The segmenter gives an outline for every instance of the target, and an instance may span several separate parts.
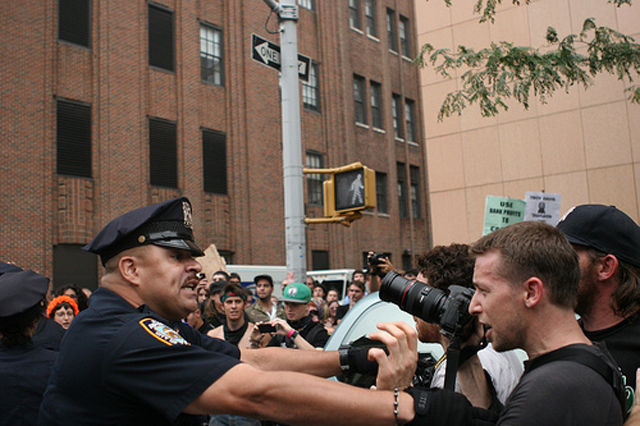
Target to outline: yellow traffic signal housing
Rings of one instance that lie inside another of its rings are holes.
[[[331,217],[345,213],[359,211],[376,207],[376,194],[375,171],[365,166],[358,162],[346,166],[338,168],[331,176],[329,180],[323,182],[323,193],[325,202],[324,207],[324,213],[326,217]]]

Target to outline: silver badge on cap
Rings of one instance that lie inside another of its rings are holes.
[[[192,214],[191,207],[189,203],[185,201],[182,202],[183,216],[184,224],[187,228],[191,228],[192,226]]]

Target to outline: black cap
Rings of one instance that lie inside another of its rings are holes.
[[[195,243],[193,238],[191,205],[187,197],[181,197],[131,211],[113,220],[103,228],[97,236],[87,245],[82,249],[99,255],[104,266],[110,258],[127,249],[149,244],[166,247],[188,250],[195,257],[205,256],[203,252]]]
[[[613,254],[618,258],[633,265],[640,267],[640,227],[627,215],[615,207],[597,204],[586,204],[573,207],[561,220],[557,226],[565,235],[570,243],[586,246],[607,254]]]
[[[25,271],[7,272],[0,276],[0,317],[7,317],[21,313],[34,306],[40,303],[44,306],[44,299],[48,290],[49,280],[48,278],[29,270]]]

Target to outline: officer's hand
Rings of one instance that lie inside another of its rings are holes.
[[[415,372],[418,358],[417,353],[417,334],[414,328],[403,322],[395,322],[391,323],[381,323],[377,324],[377,328],[384,331],[379,331],[368,335],[371,339],[380,341],[385,344],[389,352],[388,356],[381,348],[373,348],[369,350],[368,358],[376,361],[379,365],[376,386],[377,389],[392,389],[397,386],[400,389],[404,389],[411,385],[411,382]]]

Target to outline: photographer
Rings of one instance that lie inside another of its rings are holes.
[[[487,328],[486,337],[498,352],[522,347],[530,357],[523,375],[507,401],[497,420],[498,425],[569,425],[582,426],[621,425],[623,420],[624,392],[621,373],[607,350],[593,344],[583,333],[574,316],[580,272],[578,257],[560,231],[542,222],[521,222],[489,233],[472,245],[471,252],[475,256],[474,279],[475,292],[468,309]],[[412,424],[473,424],[478,415],[486,413],[473,408],[463,396],[443,390],[430,390],[415,398],[416,416]]]
[[[455,390],[465,395],[474,406],[498,411],[515,386],[522,371],[521,365],[515,354],[509,351],[508,355],[496,353],[491,347],[480,348],[479,344],[482,339],[482,331],[475,319],[468,317],[468,323],[464,328],[461,355],[455,383]],[[418,286],[424,285],[427,292],[429,288],[441,290],[444,294],[449,294],[449,286],[453,284],[472,289],[474,259],[469,255],[469,246],[461,244],[453,244],[449,246],[437,246],[419,258]],[[419,340],[426,343],[440,343],[446,353],[437,363],[431,379],[430,388],[443,388],[445,383],[445,373],[447,365],[447,352],[451,340],[443,333],[440,325],[436,322],[428,322],[414,315]],[[380,275],[394,267],[385,257],[378,265],[372,265],[372,270],[376,272],[380,270]],[[405,282],[408,286],[413,280],[396,279],[396,283]],[[385,287],[380,293],[384,301],[387,291]],[[467,310],[467,304],[461,308]]]
[[[328,339],[328,334],[325,328],[319,322],[314,322],[309,314],[309,304],[311,300],[311,291],[305,284],[299,283],[293,283],[286,286],[283,296],[284,306],[287,321],[277,318],[266,323],[276,327],[271,333],[271,338],[266,346],[278,346],[308,350],[323,347]],[[253,329],[251,337],[251,342],[257,347],[264,339],[264,334],[260,332],[261,325],[257,324]]]

